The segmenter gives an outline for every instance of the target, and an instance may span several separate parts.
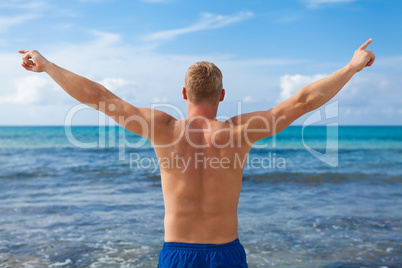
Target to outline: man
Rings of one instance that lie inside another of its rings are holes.
[[[238,228],[237,210],[242,181],[242,175],[245,161],[252,146],[256,141],[279,133],[299,117],[323,105],[338,93],[354,74],[373,64],[375,57],[373,53],[365,48],[372,42],[371,38],[355,52],[351,61],[344,67],[325,78],[304,87],[291,97],[269,110],[238,115],[223,122],[216,120],[218,106],[225,96],[221,72],[213,63],[201,62],[192,65],[187,71],[182,94],[187,103],[187,118],[178,120],[162,111],[146,108],[138,108],[124,101],[99,84],[65,70],[50,62],[35,50],[21,50],[24,69],[35,72],[45,72],[69,94],[74,98],[106,114],[129,131],[147,138],[152,142],[157,156],[160,161],[162,188],[165,206],[165,242],[159,257],[159,267],[247,267],[245,252],[238,239]],[[166,163],[160,159],[169,159],[175,163]]]

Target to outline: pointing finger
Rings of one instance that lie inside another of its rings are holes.
[[[366,49],[368,45],[372,42],[372,38],[371,38],[365,42],[359,49],[362,50]]]
[[[20,50],[17,52],[24,54],[22,53],[26,53],[30,51],[28,50]]]

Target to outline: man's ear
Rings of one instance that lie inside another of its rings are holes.
[[[185,87],[183,87],[182,91],[183,97],[183,99],[187,100],[187,95]]]
[[[225,94],[225,89],[222,89],[220,96],[219,102],[220,100],[220,102],[224,100]]]

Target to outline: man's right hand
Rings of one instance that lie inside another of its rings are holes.
[[[25,68],[27,70],[35,72],[41,72],[45,71],[46,66],[50,63],[47,59],[42,56],[38,51],[34,50],[19,50],[19,53],[23,54],[22,57],[23,62],[22,62],[21,66]]]
[[[357,72],[361,71],[363,68],[371,66],[374,63],[375,57],[374,53],[370,50],[366,50],[367,46],[372,42],[371,38],[363,44],[360,48],[356,50],[352,59],[349,64],[349,66],[353,67],[356,71]]]

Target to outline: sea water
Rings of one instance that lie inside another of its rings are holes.
[[[402,127],[342,126],[337,129],[337,136],[328,141],[328,127],[318,126],[305,128],[293,126],[275,136],[258,142],[251,151],[245,168],[238,212],[239,220],[239,237],[246,250],[249,267],[402,267]],[[91,127],[74,127],[70,130],[75,140],[67,139],[65,127],[0,127],[0,267],[156,267],[164,236],[163,223],[164,211],[159,170],[150,165],[132,163],[131,155],[136,154],[145,159],[157,159],[148,140],[137,146],[119,147],[122,130],[117,128]],[[124,131],[124,139],[135,145],[141,138]],[[80,148],[73,141],[95,145]],[[337,145],[328,149],[330,143]]]

